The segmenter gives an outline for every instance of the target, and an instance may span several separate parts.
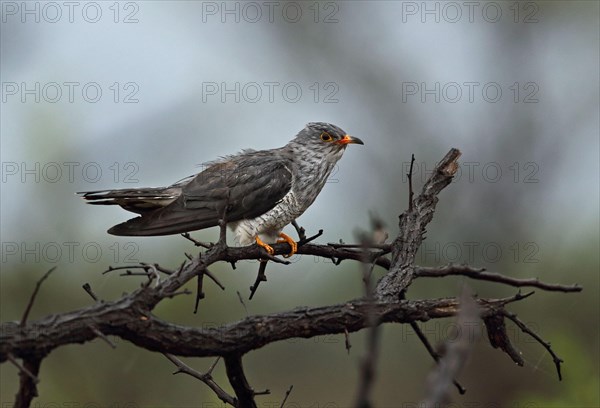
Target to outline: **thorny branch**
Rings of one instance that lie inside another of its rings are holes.
[[[201,373],[185,364],[183,361],[172,355],[167,353],[163,353],[165,357],[173,363],[178,369],[173,374],[183,373],[191,376],[205,383],[223,402],[228,403],[233,406],[236,406],[236,400],[221,388],[214,380],[212,376],[213,371],[220,359],[220,357],[216,359],[209,369],[206,373]]]
[[[345,334],[346,350],[350,350],[349,334],[369,327],[373,334],[369,354],[375,359],[377,325],[390,322],[407,323],[418,329],[417,322],[458,315],[460,309],[459,300],[454,298],[412,300],[406,298],[406,291],[414,279],[422,277],[441,277],[455,275],[516,287],[527,286],[549,291],[580,292],[581,286],[544,283],[536,279],[516,279],[464,265],[426,268],[415,265],[415,256],[422,242],[427,224],[432,220],[439,194],[452,180],[458,168],[459,151],[452,148],[437,165],[417,196],[413,200],[412,181],[409,208],[400,217],[398,234],[390,245],[383,239],[371,244],[337,244],[321,245],[312,243],[322,232],[310,237],[294,222],[299,238],[298,254],[317,256],[332,260],[335,265],[345,260],[354,260],[371,266],[364,279],[371,278],[373,266],[385,270],[383,277],[367,291],[367,296],[340,304],[321,307],[301,307],[288,311],[250,317],[216,328],[198,328],[177,325],[157,318],[151,311],[163,300],[187,292],[181,288],[193,278],[207,276],[224,289],[208,268],[218,262],[235,263],[244,260],[268,260],[285,263],[277,257],[266,257],[264,250],[256,245],[245,247],[227,247],[225,239],[225,211],[221,218],[219,240],[215,243],[202,243],[184,234],[186,238],[205,250],[197,256],[186,255],[187,259],[175,270],[148,263],[125,267],[115,267],[108,270],[125,270],[124,276],[143,276],[147,279],[137,290],[112,301],[99,301],[89,286],[84,288],[96,302],[83,309],[48,316],[34,322],[26,321],[43,279],[38,283],[20,322],[5,322],[0,325],[0,364],[9,361],[17,366],[21,380],[15,406],[28,407],[37,393],[36,385],[41,361],[55,349],[68,344],[83,343],[108,336],[117,336],[145,349],[162,353],[182,372],[193,376],[208,385],[222,401],[236,407],[256,407],[255,397],[267,392],[256,392],[251,388],[243,370],[242,359],[245,354],[269,344],[291,338],[308,338],[328,334]],[[546,342],[505,308],[511,303],[524,300],[528,295],[517,295],[502,299],[474,299],[480,315],[486,325],[491,344],[515,358],[519,355],[511,346],[504,324],[505,317],[539,341],[553,357],[560,378],[560,359]],[[235,398],[214,382],[211,375],[214,364],[205,375],[194,370],[174,356],[223,357]],[[286,242],[272,245],[276,255],[288,254],[291,248]],[[368,364],[363,366],[367,396],[373,371]],[[421,332],[420,337],[434,359],[440,359]],[[452,380],[455,372],[451,370],[444,378]],[[263,281],[259,274],[253,290]],[[202,285],[197,293],[198,301],[202,296]]]

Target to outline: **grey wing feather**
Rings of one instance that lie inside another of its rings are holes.
[[[169,204],[175,200],[181,193],[181,188],[172,186],[170,187],[147,188],[109,190],[103,190],[83,192],[78,192],[89,204],[98,205],[118,205],[125,209],[136,213],[143,214],[156,210]]]
[[[257,154],[233,157],[226,161],[216,163],[203,171],[181,188],[181,193],[176,200],[164,207],[112,227],[108,232],[114,235],[136,236],[159,235],[167,235],[186,232],[216,226],[224,211],[228,222],[257,217],[274,207],[291,190],[292,176],[285,159],[266,155]]]

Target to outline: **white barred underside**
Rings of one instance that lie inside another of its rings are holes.
[[[235,222],[229,224],[230,228],[234,231],[236,243],[242,246],[250,245],[254,243],[257,236],[266,243],[275,243],[284,227],[300,216],[304,211],[296,198],[296,195],[291,189],[276,206],[261,216],[251,219],[247,219]]]

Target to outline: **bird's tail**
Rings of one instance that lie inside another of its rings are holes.
[[[141,214],[161,208],[171,203],[178,198],[181,193],[181,187],[161,187],[157,188],[122,189],[114,190],[103,190],[83,192],[76,193],[86,200],[88,204],[99,205],[118,205],[127,210],[136,213]]]

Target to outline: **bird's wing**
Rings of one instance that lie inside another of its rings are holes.
[[[285,159],[273,157],[273,155],[244,155],[230,158],[210,166],[182,187],[180,196],[170,204],[153,212],[117,225],[107,231],[113,235],[136,236],[167,235],[197,230],[218,225],[218,222],[225,212],[226,222],[232,222],[247,218],[254,218],[273,208],[291,189],[292,175]]]
[[[181,194],[181,187],[171,186],[170,187],[148,188],[123,189],[111,190],[104,190],[81,192],[75,193],[82,196],[89,204],[98,205],[118,205],[127,210],[140,214],[148,213],[154,211],[171,203]]]

